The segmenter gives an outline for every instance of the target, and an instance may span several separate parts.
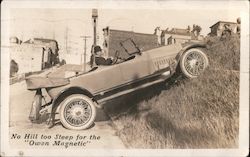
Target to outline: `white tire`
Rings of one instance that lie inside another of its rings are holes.
[[[80,94],[75,94],[68,96],[60,105],[60,112],[59,110],[60,116],[60,120],[63,126],[69,129],[74,130],[81,130],[89,128],[94,122],[96,117],[96,108],[93,101],[88,97],[84,95]]]
[[[181,58],[180,63],[180,67],[182,72],[186,77],[191,78],[195,78],[197,77],[205,70],[209,63],[208,64],[208,59],[205,53],[201,51],[202,50],[196,48],[192,48],[185,52],[184,53]]]

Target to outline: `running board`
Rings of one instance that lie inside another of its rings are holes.
[[[134,88],[122,91],[107,97],[97,100],[98,104],[100,104],[104,103],[109,100],[112,99],[113,99],[120,96],[130,93],[137,90],[145,88],[154,84],[156,84],[164,81],[167,79],[161,78],[152,82],[147,83],[140,86],[138,86]]]

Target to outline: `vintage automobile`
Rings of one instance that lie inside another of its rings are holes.
[[[129,55],[129,58],[119,58],[119,52],[117,52],[112,64],[108,65],[88,66],[89,70],[85,72],[80,69],[75,68],[65,65],[54,70],[42,77],[34,76],[26,79],[27,87],[30,90],[36,90],[36,92],[32,106],[30,117],[30,120],[34,122],[39,119],[40,111],[45,106],[49,106],[49,121],[48,119],[49,126],[54,126],[55,116],[59,111],[60,121],[65,128],[76,130],[87,129],[94,123],[96,115],[96,108],[101,108],[106,101],[148,86],[165,81],[175,73],[177,68],[180,68],[182,74],[188,78],[194,78],[200,75],[208,65],[208,58],[202,49],[206,45],[199,43],[192,43],[183,45],[179,43],[160,47],[142,52],[136,46],[130,39],[121,43],[121,44]],[[43,95],[42,89],[47,92],[51,99],[49,103],[42,105],[42,99]]]

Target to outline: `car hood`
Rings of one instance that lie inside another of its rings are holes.
[[[80,74],[81,75],[87,73],[91,71],[91,69],[89,65],[86,66],[86,72],[83,71],[83,65],[65,64],[65,65],[58,67],[54,67],[40,74],[31,76],[26,78],[27,89],[30,90],[34,90],[42,88],[49,88],[67,85],[68,84],[70,83],[70,78],[74,77]]]

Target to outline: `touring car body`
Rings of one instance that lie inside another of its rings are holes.
[[[61,121],[66,128],[73,129],[84,129],[92,125],[88,122],[94,121],[92,117],[96,114],[93,108],[101,106],[106,101],[139,89],[164,81],[175,73],[178,66],[181,68],[184,75],[190,78],[196,77],[201,73],[202,73],[208,64],[206,56],[200,49],[205,47],[205,44],[194,43],[184,46],[179,43],[160,47],[142,52],[138,51],[128,52],[130,57],[119,61],[111,65],[101,65],[93,67],[89,67],[87,72],[82,71],[81,65],[77,68],[66,68],[60,67],[49,73],[44,77],[31,77],[26,79],[27,87],[30,90],[37,90],[37,95],[41,94],[40,90],[44,88],[52,99],[51,104],[50,121],[53,121],[53,113],[56,112],[57,108],[63,108],[61,112]],[[34,107],[40,105],[37,103],[33,103],[33,111],[36,115],[30,118],[37,119],[37,113],[42,107]],[[79,120],[87,111],[90,116],[85,120],[84,124],[81,124],[83,120]],[[83,103],[90,104],[86,110],[78,104],[83,99]],[[74,105],[67,105],[75,101],[79,102]],[[67,77],[67,73],[73,74]],[[40,101],[39,97],[34,101]]]

